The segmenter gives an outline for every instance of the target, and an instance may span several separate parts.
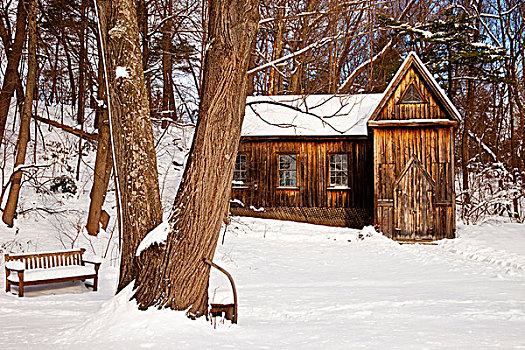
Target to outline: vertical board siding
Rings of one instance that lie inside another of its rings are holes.
[[[455,237],[454,147],[454,131],[453,127],[431,126],[419,127],[390,127],[373,129],[374,189],[374,221],[387,236],[397,239],[432,239],[451,238]],[[392,95],[378,115],[376,120],[441,119],[450,119],[423,79],[412,66],[395,88]],[[399,103],[409,85],[414,84],[423,98],[425,103],[403,104]],[[411,159],[415,159],[418,165],[406,171]]]
[[[411,67],[396,89],[392,97],[387,103],[378,120],[397,120],[420,119],[443,119],[447,118],[446,114],[441,109],[436,99],[426,85],[424,81],[415,70]],[[416,86],[426,103],[408,104],[398,104],[406,90],[412,83]]]
[[[373,176],[371,144],[368,140],[333,140],[325,139],[312,141],[308,140],[269,141],[255,140],[241,140],[238,153],[247,155],[248,166],[246,188],[232,188],[232,198],[241,201],[245,207],[232,203],[232,213],[237,214],[279,218],[330,225],[360,227],[371,222],[373,199],[373,185],[370,180]],[[329,189],[329,155],[334,153],[348,153],[349,167],[348,189]],[[279,188],[278,154],[297,154],[297,188]],[[250,207],[265,209],[266,213],[250,211]],[[348,211],[347,208],[354,208],[356,211]]]
[[[453,128],[442,128],[422,127],[420,128],[378,128],[373,131],[374,143],[374,173],[376,174],[374,182],[375,214],[375,222],[387,236],[399,239],[430,239],[453,238],[455,230],[454,203],[453,152],[452,147]],[[400,176],[413,157],[420,163],[421,167],[435,183],[434,187],[430,188],[424,177],[415,169],[410,169],[402,180]],[[408,201],[408,197],[402,195],[415,193],[416,198]],[[399,182],[399,188],[394,188],[395,181]],[[418,211],[413,216],[409,211]]]

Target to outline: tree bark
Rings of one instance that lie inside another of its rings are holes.
[[[462,210],[462,218],[465,219],[470,201],[469,184],[469,171],[468,167],[469,163],[469,156],[470,152],[469,145],[469,137],[468,133],[471,127],[471,123],[474,113],[473,109],[474,109],[473,103],[474,101],[474,87],[472,86],[472,82],[468,79],[467,86],[467,109],[465,117],[464,122],[461,141],[461,147],[462,155],[461,159],[462,181],[462,188],[464,195]]]
[[[231,182],[244,114],[248,81],[247,72],[259,22],[258,0],[246,0],[220,1],[210,0],[209,5],[208,48],[205,60],[201,102],[199,108],[199,118],[190,156],[174,205],[174,212],[170,220],[172,227],[165,244],[152,246],[141,253],[139,276],[135,283],[136,291],[134,297],[142,310],[152,306],[170,308],[176,310],[186,310],[189,317],[199,317],[207,314],[208,296],[209,266],[203,262],[203,258],[213,259],[223,217],[230,198]]]
[[[304,92],[303,85],[303,80],[305,65],[303,62],[304,58],[300,59],[294,60],[294,66],[293,73],[290,78],[290,83],[288,89],[290,94],[300,95]],[[308,38],[308,32],[310,28],[310,20],[308,16],[305,16],[301,21],[301,27],[298,34],[299,38],[297,45],[294,51],[296,51],[307,46]],[[311,0],[307,0],[305,12],[309,12],[313,11],[315,5],[315,1]]]
[[[173,65],[171,45],[172,36],[171,32],[173,29],[173,20],[171,19],[173,11],[173,5],[171,0],[168,0],[165,5],[167,11],[164,13],[166,20],[162,29],[162,39],[161,43],[162,49],[162,73],[163,79],[162,102],[162,108],[160,116],[162,118],[167,117],[175,120],[174,113],[175,109],[174,100],[174,92],[172,79],[173,69],[172,70]]]
[[[98,105],[96,113],[97,113],[98,141],[94,173],[93,184],[90,195],[90,204],[86,227],[88,234],[96,236],[100,230],[100,221],[102,209],[105,199],[111,174],[113,161],[110,142],[110,133],[108,111],[106,105],[102,106]],[[105,101],[106,97],[104,73],[102,64],[99,64],[99,87],[97,99],[100,101]]]
[[[285,18],[284,20],[286,4],[285,0],[281,0],[277,3],[278,9],[274,28],[275,34],[273,46],[271,62],[278,59],[282,57],[283,51],[283,46],[285,27]],[[283,79],[279,72],[277,71],[276,67],[271,67],[269,71],[269,84],[268,91],[269,95],[277,95],[282,93],[283,87]]]
[[[144,76],[136,9],[134,0],[103,0],[98,2],[102,28],[107,28],[109,32],[102,31],[102,42],[105,43],[109,85],[113,88],[109,93],[112,124],[112,139],[114,143],[119,189],[121,199],[122,231],[122,245],[120,275],[117,293],[135,279],[137,275],[135,253],[138,246],[146,234],[162,222],[162,211],[160,199],[157,167],[152,128]]]
[[[148,29],[149,31],[148,20],[148,5],[145,0],[138,0],[137,5],[137,12],[139,23],[139,29],[141,33],[142,43],[142,53],[143,69],[145,77],[146,87],[148,100],[150,104],[150,110],[152,105],[151,84],[151,73],[147,72],[149,63],[149,55],[150,51],[149,36]]]
[[[18,4],[15,39],[7,52],[7,65],[0,95],[0,142],[3,140],[11,99],[19,82],[18,72],[22,51],[26,36],[26,21],[28,16],[26,6],[28,2],[25,0],[20,0]]]
[[[28,71],[26,92],[22,109],[19,134],[17,146],[17,153],[15,163],[15,168],[24,164],[26,155],[28,140],[29,142],[30,125],[32,110],[33,96],[36,80],[37,63],[36,59],[37,43],[36,16],[37,0],[31,0],[28,5],[28,11],[27,15],[28,23]],[[3,222],[12,227],[18,201],[21,184],[22,171],[15,171],[13,175],[9,194],[3,216]]]
[[[82,0],[81,2],[81,14],[80,18],[81,24],[80,23],[79,42],[80,46],[79,53],[79,73],[78,84],[79,90],[78,94],[77,115],[77,122],[80,126],[82,134],[84,130],[84,125],[86,101],[86,85],[85,72],[87,64],[87,43],[85,42],[86,22],[86,16],[87,0]],[[82,137],[80,137],[78,141],[78,155],[76,173],[76,180],[80,180],[80,171],[82,160]]]

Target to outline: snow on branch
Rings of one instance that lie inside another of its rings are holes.
[[[252,69],[247,72],[248,74],[252,74],[268,68],[272,67],[277,64],[295,57],[300,55],[308,51],[313,49],[318,48],[330,42],[337,40],[341,36],[337,36],[327,37],[313,43],[297,51],[267,63],[258,67]]]
[[[478,137],[471,131],[468,131],[468,135],[477,142],[486,153],[493,159],[494,163],[494,165],[498,167],[503,171],[504,175],[510,175],[510,173],[506,168],[503,163],[498,160],[496,154]]]
[[[353,83],[358,76],[370,66],[372,65],[386,54],[389,48],[391,48],[393,44],[393,39],[390,39],[389,41],[383,48],[380,52],[368,60],[364,62],[356,68],[354,70],[348,77],[341,85],[338,89],[338,93],[347,90]],[[400,15],[395,19],[398,21],[402,20],[403,18],[413,5],[416,0],[411,0],[405,7]]]
[[[308,17],[313,16],[325,16],[333,14],[344,14],[349,12],[353,12],[366,10],[375,7],[378,3],[367,4],[370,2],[367,0],[360,0],[358,1],[349,1],[338,4],[335,8],[330,10],[324,11],[307,11],[281,17],[280,19],[292,19]],[[278,19],[275,17],[268,17],[270,18],[265,18],[259,21],[259,25],[261,25],[272,22]],[[366,5],[357,7],[356,5]],[[342,8],[347,7],[344,9]]]
[[[341,92],[347,90],[357,77],[369,66],[373,64],[382,57],[384,56],[387,51],[393,44],[393,40],[391,38],[389,41],[383,48],[380,52],[370,59],[364,62],[356,68],[354,70],[341,85],[338,89],[338,92]]]

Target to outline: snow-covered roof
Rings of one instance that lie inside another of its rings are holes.
[[[367,136],[367,122],[384,94],[358,94],[356,95],[311,95],[307,96],[293,95],[265,96],[251,96],[247,98],[246,112],[242,129],[242,136]]]

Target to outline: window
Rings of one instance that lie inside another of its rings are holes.
[[[247,158],[246,154],[238,154],[236,158],[236,160],[233,178],[233,185],[236,186],[242,186],[245,184],[247,177]]]
[[[297,155],[279,155],[279,186],[284,187],[297,187]]]
[[[348,154],[330,154],[329,157],[329,174],[330,184],[329,182],[330,187],[348,187]]]
[[[401,99],[400,103],[405,104],[412,104],[423,103],[425,102],[418,90],[412,82],[409,86]]]

